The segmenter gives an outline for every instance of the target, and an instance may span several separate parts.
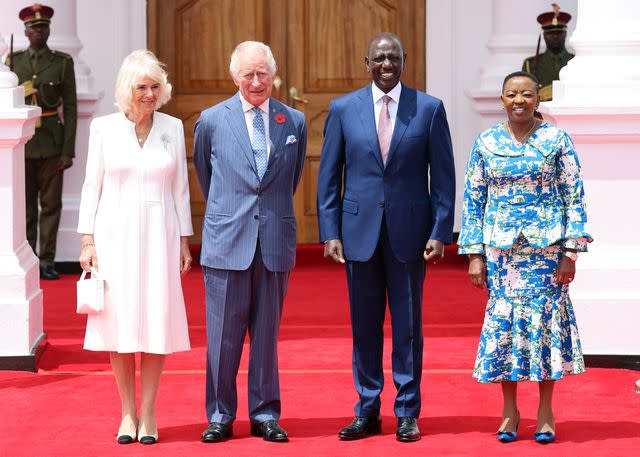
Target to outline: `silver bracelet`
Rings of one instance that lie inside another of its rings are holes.
[[[80,249],[84,250],[86,247],[93,246],[95,247],[96,246],[92,243],[87,243],[81,246],[83,247]]]

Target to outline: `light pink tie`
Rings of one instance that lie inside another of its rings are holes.
[[[392,99],[390,96],[386,95],[382,99],[383,101],[378,124],[378,136],[382,161],[386,165],[392,134],[392,127],[391,120],[388,108],[389,103]]]

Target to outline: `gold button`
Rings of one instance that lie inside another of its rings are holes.
[[[38,75],[37,77],[37,74],[34,74],[32,78],[33,79],[37,79]]]

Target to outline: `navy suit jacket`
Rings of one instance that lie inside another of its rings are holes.
[[[206,202],[206,210],[203,222],[201,264],[215,269],[246,270],[254,258],[258,237],[263,261],[268,270],[279,272],[291,270],[295,263],[296,230],[293,197],[300,180],[305,158],[307,135],[305,119],[302,113],[271,98],[269,118],[270,154],[266,172],[260,181],[240,99],[237,95],[202,112],[195,126],[194,147],[194,162],[199,183]]]
[[[346,259],[353,261],[366,261],[371,258],[377,245],[384,214],[392,249],[397,259],[402,262],[419,261],[429,238],[451,243],[455,201],[455,173],[450,133],[442,101],[403,84],[386,167],[382,163],[374,115],[371,85],[332,101],[324,130],[324,138],[318,178],[318,212],[320,240],[341,239]]]

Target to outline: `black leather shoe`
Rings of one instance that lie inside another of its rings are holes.
[[[370,435],[381,433],[381,416],[372,416],[370,417],[355,417],[351,424],[339,431],[338,435],[341,440],[355,440],[364,438]]]
[[[410,442],[417,441],[421,439],[421,435],[417,423],[417,419],[412,417],[399,417],[398,420],[398,425],[396,433],[396,440],[404,442]]]
[[[224,424],[216,422],[212,422],[203,433],[201,437],[201,441],[207,443],[221,442],[232,436],[233,428],[232,424]]]
[[[276,442],[284,442],[288,441],[288,436],[286,431],[279,425],[277,421],[273,420],[268,420],[261,423],[251,423],[251,434],[254,436],[262,436],[265,441]]]
[[[40,277],[41,279],[52,280],[58,280],[59,278],[59,273],[55,270],[53,266],[43,266],[45,267],[40,267]]]

